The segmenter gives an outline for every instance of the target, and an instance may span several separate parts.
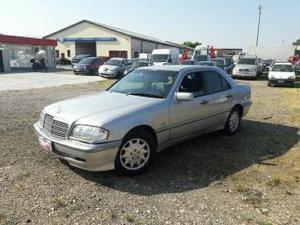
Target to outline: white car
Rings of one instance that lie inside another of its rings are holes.
[[[295,81],[296,76],[295,75],[294,69],[292,64],[287,62],[285,63],[281,63],[274,63],[269,72],[268,77],[268,86],[282,85],[286,85],[293,86]]]
[[[260,73],[259,68],[258,61],[257,57],[253,56],[253,57],[248,56],[246,57],[240,58],[234,68],[232,73],[232,77],[239,77],[256,79]]]

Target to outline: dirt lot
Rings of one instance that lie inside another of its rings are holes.
[[[114,172],[92,173],[70,168],[55,158],[39,149],[32,125],[38,118],[42,108],[52,102],[99,90],[99,83],[19,91],[0,92],[0,224],[87,224],[201,224],[205,225],[230,224],[234,225],[247,224],[269,225],[300,224],[300,146],[299,141],[300,131],[300,88],[268,88],[265,81],[245,81],[252,86],[253,105],[240,130],[234,137],[223,136],[220,132],[200,137],[173,147],[161,153],[148,172],[133,178],[117,176]]]

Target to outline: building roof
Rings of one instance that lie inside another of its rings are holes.
[[[0,42],[5,43],[15,44],[24,45],[28,45],[45,46],[56,46],[57,44],[56,40],[44,39],[28,37],[19,36],[5,35],[0,34]]]
[[[174,47],[181,48],[190,49],[189,47],[182,45],[166,41],[161,40],[153,37],[133,32],[119,28],[111,26],[105,24],[97,23],[92,21],[86,20],[83,20],[64,28],[45,36],[44,38],[48,38],[53,35],[71,28],[85,22],[85,23],[89,23],[93,25],[113,31],[135,38],[147,41],[158,43],[165,45],[168,45]]]

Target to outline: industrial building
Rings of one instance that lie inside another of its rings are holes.
[[[56,41],[54,40],[25,37],[6,35],[0,34],[0,72],[9,72],[12,70],[23,70],[27,68],[31,68],[32,64],[30,60],[34,58],[38,52],[42,50],[45,51],[46,63],[48,67],[55,67],[54,49],[56,45]]]
[[[132,58],[138,57],[140,53],[151,53],[153,49],[166,48],[176,48],[180,50],[186,49],[187,47],[177,44],[160,40],[159,39],[136,33],[122,29],[86,20],[81,21],[76,23],[48,35],[44,37],[44,38],[57,40],[56,55],[57,58],[63,58],[70,59],[79,54],[89,54],[105,58],[117,57]]]

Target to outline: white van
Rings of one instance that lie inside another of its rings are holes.
[[[152,52],[152,61],[154,65],[166,65],[175,64],[179,64],[179,50],[177,49],[154,49]]]

